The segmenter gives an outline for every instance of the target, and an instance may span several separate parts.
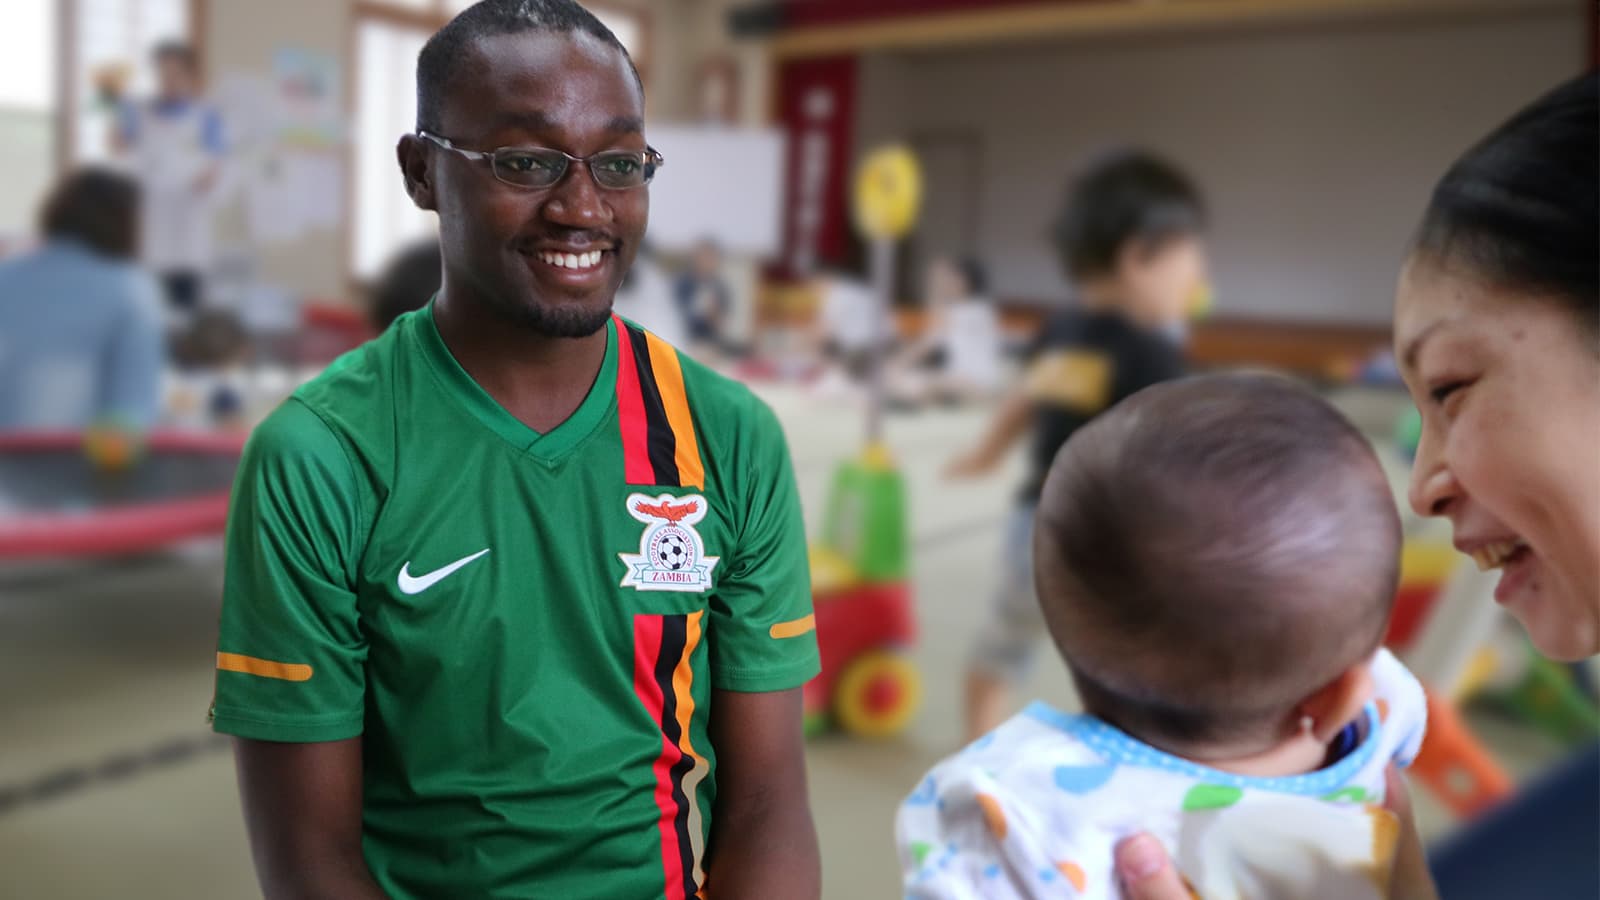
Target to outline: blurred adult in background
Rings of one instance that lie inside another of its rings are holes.
[[[1027,353],[1027,370],[974,448],[951,462],[946,473],[952,477],[975,477],[995,470],[1015,443],[1030,436],[1029,473],[1018,494],[1004,537],[1002,579],[988,615],[975,640],[966,683],[966,724],[970,739],[985,734],[1008,717],[1009,688],[1025,677],[1046,627],[1033,590],[1031,538],[1034,513],[1046,474],[1063,443],[1078,429],[1105,410],[1147,386],[1183,375],[1185,366],[1181,349],[1171,337],[1173,323],[1182,321],[1198,286],[1206,282],[1207,264],[1203,242],[1204,206],[1199,190],[1179,168],[1142,150],[1119,150],[1094,159],[1071,181],[1055,231],[1055,246],[1077,306],[1052,316]]]
[[[678,278],[673,287],[673,295],[681,315],[689,345],[696,356],[719,355],[725,348],[724,331],[732,303],[730,290],[722,272],[723,261],[720,246],[708,237],[700,241],[694,249],[689,266]]]
[[[1398,286],[1394,342],[1400,370],[1424,421],[1409,496],[1417,514],[1450,518],[1456,546],[1484,568],[1503,569],[1494,597],[1525,627],[1536,649],[1554,659],[1573,661],[1600,655],[1600,470],[1594,457],[1600,438],[1600,77],[1593,73],[1566,83],[1517,114],[1460,158],[1437,184]],[[1403,822],[1391,896],[1398,900],[1595,897],[1600,884],[1600,746],[1592,743],[1563,765],[1457,833],[1432,853],[1430,879],[1403,780],[1392,774],[1386,804]],[[1158,841],[1142,834],[1120,844],[1116,862],[1129,900],[1186,900],[1190,895]]]
[[[813,280],[819,308],[806,337],[811,352],[821,368],[813,389],[821,395],[847,397],[859,393],[871,371],[874,355],[887,353],[893,342],[892,330],[887,309],[868,284],[841,271],[825,270]]]
[[[138,252],[140,190],[130,178],[108,170],[88,168],[67,176],[48,196],[39,217],[43,241],[37,249],[0,263],[0,430],[37,429],[81,430],[104,421],[137,430],[146,429],[158,419],[163,352],[158,284],[134,263]]]
[[[157,95],[144,101],[121,98],[121,109],[113,135],[113,146],[129,161],[143,189],[143,259],[160,277],[172,308],[181,313],[192,313],[204,302],[204,276],[212,261],[212,210],[226,148],[223,125],[219,112],[201,99],[197,55],[187,44],[168,42],[158,45],[152,55],[158,78]]]
[[[438,291],[442,280],[442,265],[440,248],[437,238],[427,238],[405,248],[391,258],[372,289],[369,305],[369,320],[375,331],[383,332],[403,314],[425,307]]]
[[[684,322],[674,297],[671,279],[662,266],[655,248],[647,242],[641,246],[615,297],[614,308],[617,313],[639,325],[667,342],[686,349],[690,347]]]
[[[926,278],[926,318],[920,337],[895,356],[889,377],[889,389],[895,403],[915,407],[929,401],[955,403],[989,396],[998,388],[1001,374],[1002,341],[997,313],[988,298],[986,270],[976,259],[936,258],[929,266]]]

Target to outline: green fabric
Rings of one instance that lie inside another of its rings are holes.
[[[645,897],[665,894],[663,813],[656,800],[666,724],[635,683],[639,635],[698,617],[703,638],[689,655],[690,745],[701,761],[683,785],[696,814],[686,820],[696,854],[709,833],[715,797],[715,755],[707,730],[712,688],[771,692],[798,687],[820,670],[814,634],[775,639],[769,629],[811,613],[804,529],[785,441],[775,416],[746,389],[680,357],[706,480],[705,488],[626,485],[615,384],[620,348],[611,325],[605,361],[591,394],[566,422],[541,436],[514,419],[465,374],[439,337],[429,308],[402,318],[382,337],[342,358],[273,413],[251,436],[233,492],[219,652],[312,668],[305,681],[262,676],[219,663],[213,721],[219,732],[268,741],[331,741],[362,735],[365,755],[365,851],[370,870],[393,898]],[[708,592],[640,591],[622,584],[628,569],[619,554],[637,554],[648,526],[624,507],[631,494],[704,495],[707,512],[694,526],[714,564]],[[460,561],[460,567],[413,594],[401,590],[401,573],[420,580]]]

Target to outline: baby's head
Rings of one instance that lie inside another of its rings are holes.
[[[1149,388],[1102,415],[1072,436],[1052,465],[1038,511],[1035,535],[1036,580],[1040,604],[1088,711],[1155,746],[1188,757],[1261,752],[1298,733],[1309,716],[1317,733],[1335,734],[1358,712],[1366,694],[1365,666],[1386,628],[1398,577],[1401,526],[1387,479],[1364,437],[1328,403],[1288,380],[1269,376],[1223,375],[1191,378]]]

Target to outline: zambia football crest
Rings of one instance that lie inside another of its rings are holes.
[[[629,514],[647,526],[641,538],[639,554],[619,553],[619,557],[628,569],[620,585],[643,591],[703,592],[712,586],[711,573],[720,557],[706,556],[702,538],[692,526],[703,519],[707,511],[707,502],[701,494],[680,497],[664,494],[654,497],[636,493],[627,498],[626,504]]]

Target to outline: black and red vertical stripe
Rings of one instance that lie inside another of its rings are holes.
[[[694,750],[690,731],[694,716],[692,656],[701,639],[703,611],[679,615],[636,615],[634,620],[635,640],[634,683],[637,697],[661,728],[662,746],[653,767],[664,878],[664,896],[670,900],[687,900],[702,896],[704,885],[701,864],[704,843],[703,820],[698,804],[698,785],[710,767]]]
[[[618,316],[615,320],[619,360],[616,385],[627,484],[704,488],[704,469],[676,349]]]

